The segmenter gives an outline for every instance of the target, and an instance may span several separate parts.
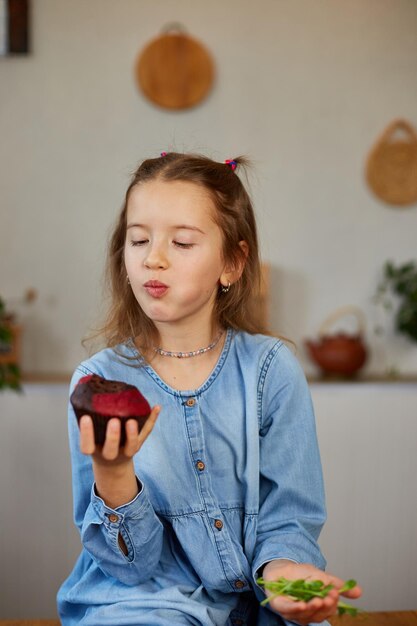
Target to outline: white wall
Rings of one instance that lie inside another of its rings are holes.
[[[417,471],[417,456],[415,452],[417,437],[416,402],[417,384],[396,384],[391,385],[373,384],[312,384],[311,389],[315,407],[327,496],[328,518],[320,542],[328,563],[328,570],[344,578],[356,578],[364,588],[364,596],[356,604],[367,610],[416,610],[415,568],[417,561],[417,504],[415,482]],[[2,501],[0,512],[0,619],[51,618],[56,614],[55,598],[57,589],[72,569],[80,550],[78,535],[72,521],[72,502],[66,420],[67,386],[25,385],[25,394],[21,397],[9,392],[0,395],[0,416],[2,427],[0,442],[0,490]]]
[[[0,252],[0,294],[7,298],[18,298],[28,286],[39,290],[39,300],[30,308],[20,308],[24,325],[23,366],[27,371],[70,372],[85,354],[79,340],[96,319],[100,300],[100,284],[106,240],[133,168],[144,157],[156,155],[163,149],[200,150],[219,160],[246,152],[255,162],[252,191],[258,209],[263,255],[272,265],[272,327],[301,343],[302,337],[315,335],[328,314],[342,305],[355,304],[365,310],[371,327],[376,315],[371,301],[384,260],[390,258],[399,263],[416,256],[417,208],[399,210],[382,205],[365,186],[363,171],[365,158],[377,136],[392,119],[402,115],[417,126],[417,3],[413,0],[353,0],[344,3],[331,0],[216,0],[206,3],[189,0],[87,0],[33,0],[32,7],[33,54],[25,58],[0,59]],[[196,109],[171,113],[153,106],[137,90],[132,73],[135,58],[144,45],[172,20],[179,21],[211,50],[217,67],[216,84],[208,99]],[[417,370],[417,348],[393,334],[387,317],[388,346],[383,355],[376,344],[368,369],[374,373],[394,364],[405,373]]]

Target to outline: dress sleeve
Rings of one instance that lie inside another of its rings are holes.
[[[79,431],[76,417],[70,402],[68,410],[70,448],[72,467],[74,521],[80,532],[83,547],[104,573],[111,576],[128,585],[135,585],[150,579],[159,561],[162,549],[163,535],[163,526],[153,508],[147,493],[146,486],[142,482],[141,490],[132,501],[114,509],[107,507],[102,499],[96,495],[91,457],[81,453],[79,445]],[[88,374],[94,373],[80,366],[73,375],[70,388],[70,394],[80,378]],[[129,551],[126,556],[119,546],[118,537],[120,532]]]
[[[255,581],[259,569],[270,560],[284,558],[300,563],[310,563],[321,569],[325,568],[326,563],[317,544],[317,540],[326,518],[324,487],[316,432],[315,419],[310,393],[304,374],[297,360],[286,346],[279,342],[269,354],[263,366],[258,388],[260,428],[260,479],[259,510],[255,551],[252,570]]]

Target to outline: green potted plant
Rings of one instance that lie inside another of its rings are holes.
[[[0,391],[8,388],[17,391],[22,391],[21,384],[21,374],[18,362],[18,351],[17,347],[20,328],[13,324],[13,316],[7,312],[4,301],[0,298]]]
[[[397,331],[403,334],[412,341],[417,342],[417,262],[411,261],[397,266],[391,261],[387,261],[384,266],[383,272],[383,276],[377,288],[377,291],[374,297],[374,302],[381,305],[387,310],[394,310],[394,302],[393,295],[395,295],[400,302],[395,314],[395,327]]]

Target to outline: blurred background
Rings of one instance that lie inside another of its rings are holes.
[[[29,53],[0,54],[0,295],[21,329],[19,357],[24,394],[0,389],[0,485],[2,490],[0,618],[54,617],[56,588],[68,574],[80,549],[72,523],[70,473],[66,434],[67,383],[74,368],[87,354],[80,341],[94,326],[102,310],[103,267],[109,235],[133,170],[141,160],[171,150],[201,152],[219,161],[245,154],[253,161],[249,187],[257,212],[263,260],[269,267],[267,302],[271,329],[292,339],[312,387],[328,495],[329,520],[321,542],[331,570],[345,578],[357,578],[365,588],[362,606],[370,610],[416,609],[417,507],[414,487],[417,398],[417,343],[395,328],[395,311],[400,302],[394,296],[391,308],[374,300],[386,260],[400,266],[416,260],[417,200],[397,206],[380,198],[366,181],[367,160],[387,127],[397,118],[417,127],[417,2],[413,0],[314,0],[213,0],[209,3],[192,0],[33,0],[29,5]],[[139,85],[135,65],[146,47],[173,21],[204,46],[212,60],[215,78],[205,97],[194,106],[173,111],[150,100]],[[305,338],[314,338],[332,314],[327,330],[359,334],[368,351],[358,379],[324,378],[306,349]],[[351,306],[361,314],[341,314]]]

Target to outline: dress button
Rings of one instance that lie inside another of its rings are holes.
[[[114,514],[110,514],[109,517],[109,521],[113,523],[115,523],[117,522],[119,518],[118,515]]]
[[[214,523],[215,527],[219,530],[221,530],[223,527],[223,523],[220,519],[216,519]]]
[[[245,582],[241,580],[236,580],[234,583],[235,588],[239,589],[243,589],[241,588],[245,587]]]
[[[186,405],[189,407],[193,407],[194,406],[196,402],[195,398],[190,398],[186,401]]]
[[[203,471],[205,468],[205,464],[200,459],[196,464],[196,466],[199,471]]]

